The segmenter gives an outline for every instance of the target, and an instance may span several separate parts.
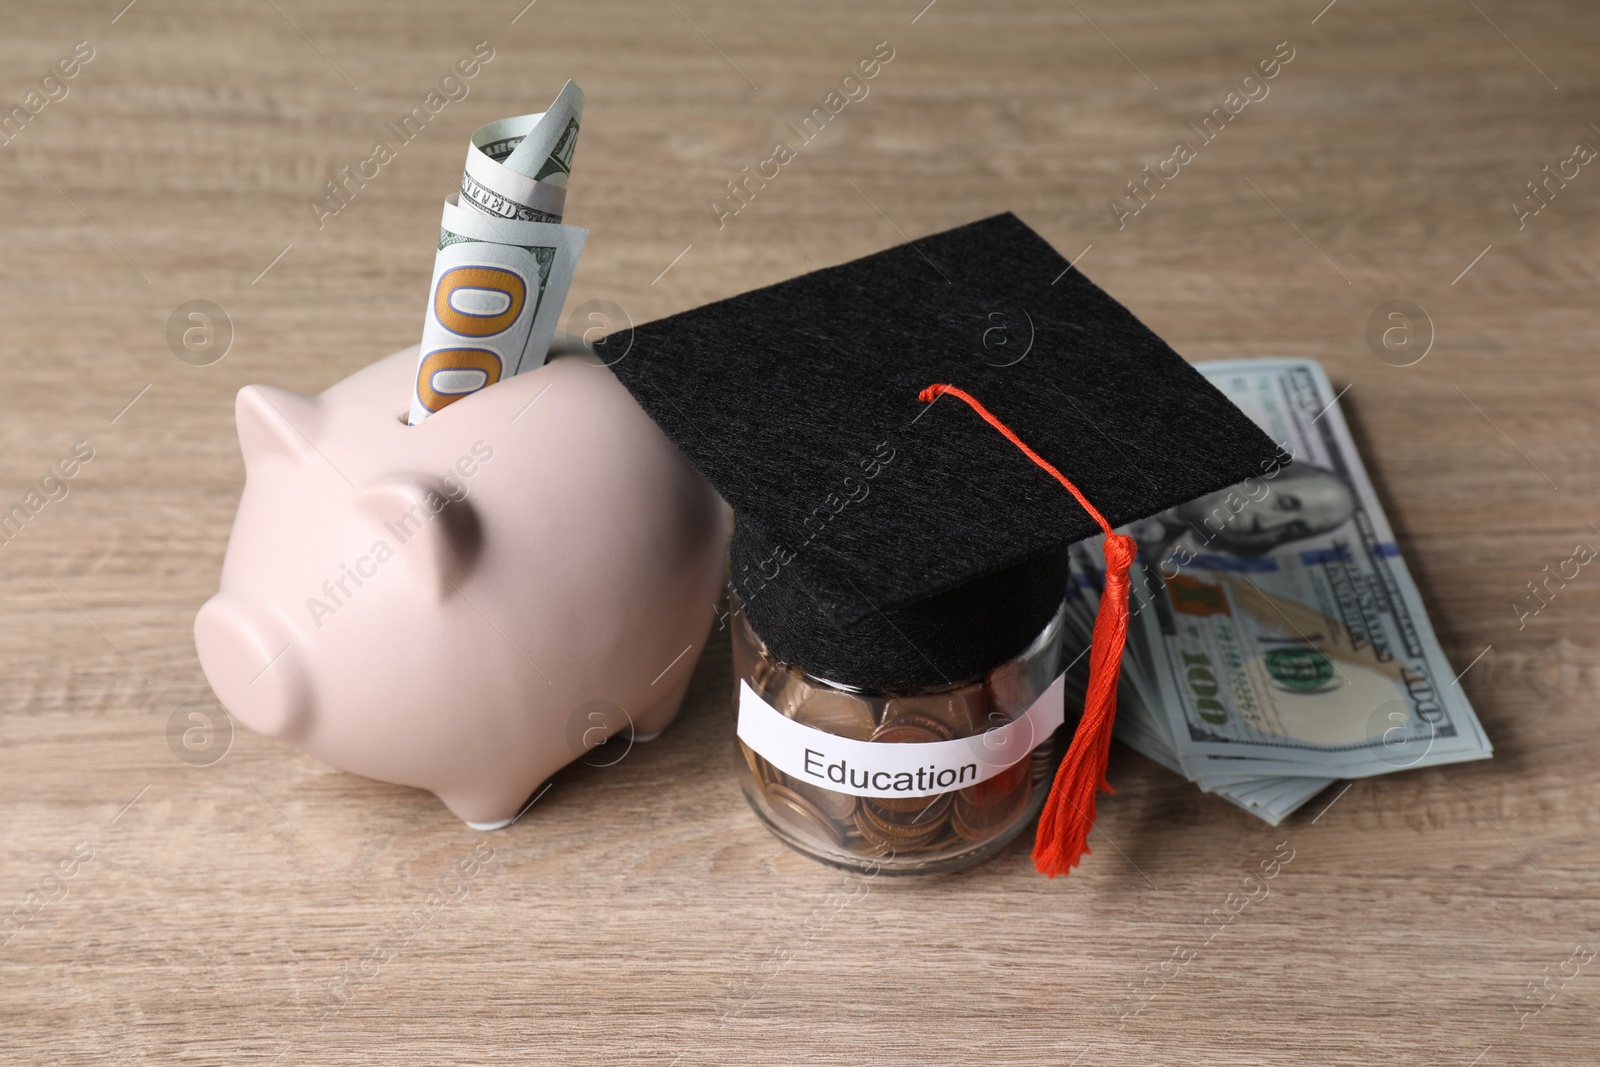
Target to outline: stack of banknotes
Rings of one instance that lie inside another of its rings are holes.
[[[588,230],[562,224],[568,182],[581,123],[584,95],[577,85],[569,80],[546,112],[499,120],[477,130],[472,136],[460,188],[445,201],[408,422],[414,426],[463,396],[543,364]]]
[[[1291,464],[1266,466],[1259,476],[1122,530],[1136,538],[1141,552],[1133,568],[1129,631],[1120,683],[1116,735],[1132,748],[1275,826],[1335,781],[1491,756],[1492,748],[1442,649],[1356,449],[1325,371],[1311,359],[1201,362],[1196,367],[1294,457]],[[1087,649],[1106,574],[1101,538],[1074,546],[1074,582],[1067,609],[1071,648]],[[1087,655],[1068,673],[1082,691]]]

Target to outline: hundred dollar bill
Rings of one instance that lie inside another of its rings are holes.
[[[459,192],[446,200],[408,421],[413,426],[460,398],[505,378],[542,366],[587,230],[561,225],[584,99],[579,87],[569,80],[547,112],[498,120],[477,130],[471,139]]]
[[[1493,750],[1437,639],[1322,367],[1309,359],[1201,363],[1197,368],[1293,456],[1293,464],[1265,468],[1259,476],[1129,528],[1140,544],[1133,626],[1145,658],[1140,687],[1158,698],[1146,725],[1165,735],[1184,774],[1200,784],[1252,798],[1247,782],[1278,796],[1261,778],[1284,776],[1327,780],[1374,775],[1414,767],[1489,757]]]
[[[1493,750],[1438,641],[1321,366],[1305,359],[1199,363],[1198,369],[1294,457],[1292,465],[1269,465],[1259,476],[1125,529],[1138,540],[1116,733],[1126,744],[1274,825],[1337,780],[1490,756]],[[1104,581],[1104,559],[1098,539],[1072,547],[1075,580],[1067,598],[1066,619],[1086,649]]]

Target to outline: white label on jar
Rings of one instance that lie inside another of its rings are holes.
[[[1058,678],[1021,717],[975,736],[946,741],[901,743],[861,741],[828,733],[784,716],[741,679],[737,735],[745,744],[785,774],[825,789],[861,797],[915,797],[936,795],[986,781],[1022,760],[1064,722],[1064,676]]]

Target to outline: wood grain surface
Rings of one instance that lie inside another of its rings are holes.
[[[1534,213],[1526,185],[1600,139],[1600,11],[1580,0],[1309,0],[739,3],[732,0],[526,1],[78,0],[0,10],[0,101],[8,112],[81,40],[95,55],[0,151],[0,511],[85,440],[94,457],[0,552],[0,915],[25,913],[0,943],[0,1060],[7,1064],[1351,1064],[1595,1064],[1600,1001],[1596,924],[1600,572],[1586,569],[1535,616],[1517,619],[1526,584],[1599,537],[1599,168],[1584,164]],[[1497,748],[1493,761],[1338,785],[1276,831],[1118,745],[1091,858],[1063,881],[1035,876],[1022,841],[980,869],[918,881],[850,877],[793,854],[758,824],[736,787],[726,635],[713,637],[677,726],[610,768],[569,770],[510,831],[473,834],[428,794],[356,778],[241,728],[219,762],[191,767],[168,746],[174,711],[208,695],[190,636],[194,611],[214,589],[243,474],[231,417],[234,392],[251,381],[315,392],[418,337],[439,209],[476,125],[543,106],[569,75],[589,94],[567,219],[592,230],[570,301],[611,300],[640,322],[1002,210],[1014,210],[1188,357],[1315,356],[1331,373],[1448,653]],[[711,202],[883,40],[895,57],[826,130],[720,228]],[[495,52],[478,77],[321,227],[310,204],[481,39]],[[1257,100],[1120,226],[1109,206],[1284,40],[1295,55]],[[219,304],[234,331],[225,359],[193,367],[169,348],[168,317],[191,299]],[[1282,841],[1295,855],[1262,898],[1214,937],[1201,924]],[[1367,339],[1375,308],[1411,300],[1428,354],[1412,366]]]

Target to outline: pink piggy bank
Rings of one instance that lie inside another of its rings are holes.
[[[198,611],[194,636],[202,668],[220,702],[241,722],[350,772],[433,791],[455,815],[482,830],[507,825],[548,776],[631,723],[635,739],[650,739],[674,719],[711,624],[722,579],[723,515],[719,498],[607,369],[574,355],[575,342],[558,337],[547,365],[467,396],[414,427],[404,424],[418,349],[398,351],[311,398],[271,387],[247,386],[237,394],[236,417],[247,477],[216,594]]]

